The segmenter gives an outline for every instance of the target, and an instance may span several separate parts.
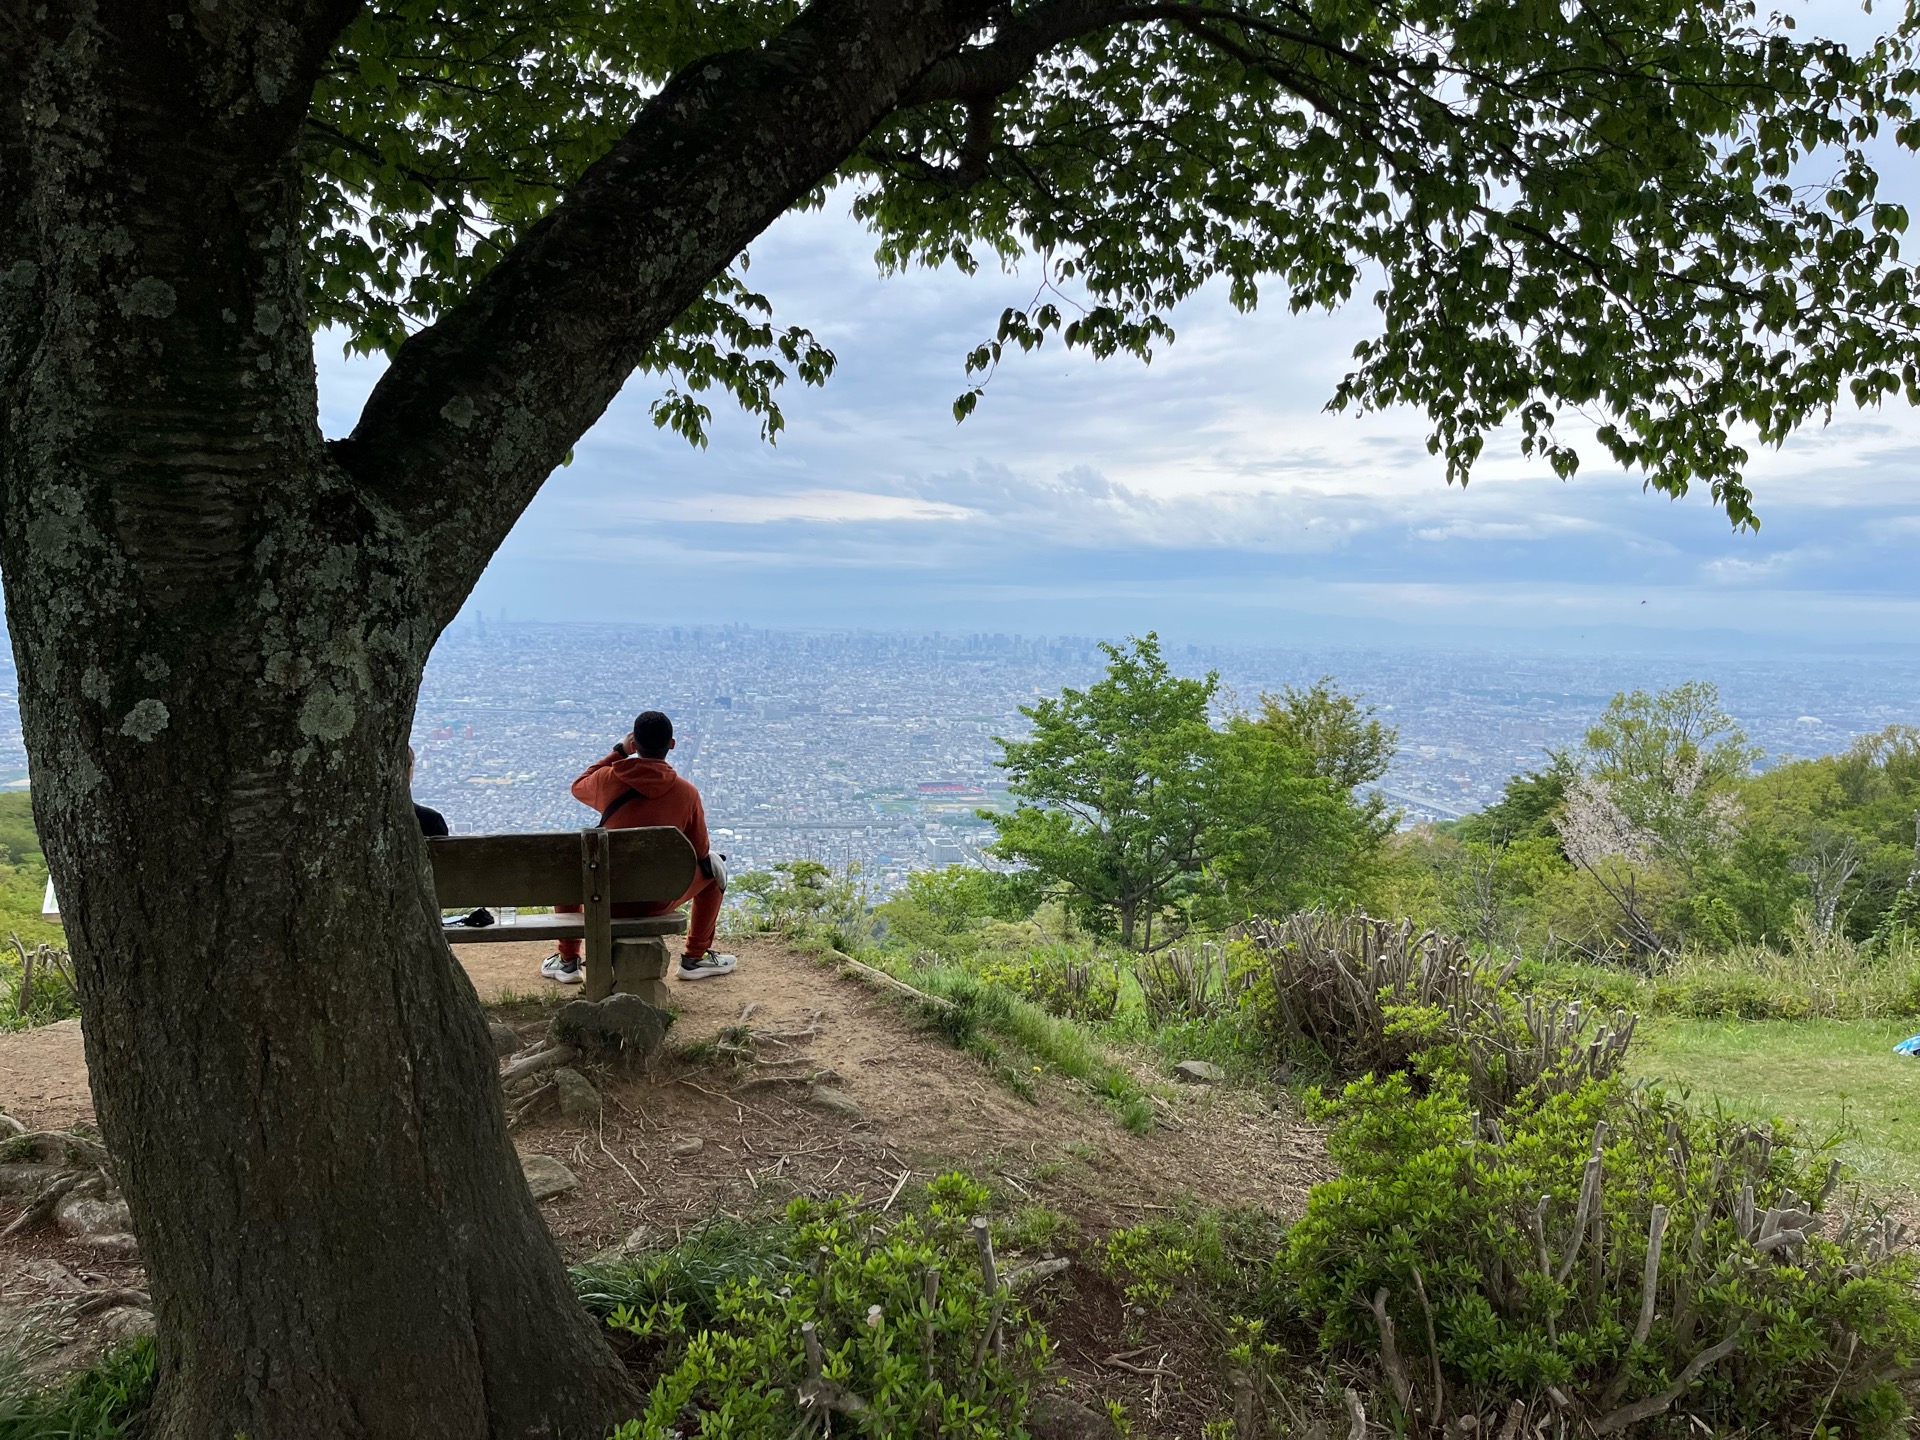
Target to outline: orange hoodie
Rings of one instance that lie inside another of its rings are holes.
[[[678,775],[666,760],[624,756],[616,750],[591,766],[572,784],[571,793],[579,801],[601,813],[630,791],[639,798],[627,800],[607,819],[609,829],[667,825],[681,830],[692,844],[697,858],[705,860],[710,850],[702,800],[695,785]]]

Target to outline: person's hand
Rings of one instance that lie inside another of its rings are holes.
[[[619,743],[617,747],[626,755],[630,756],[637,753],[637,744],[634,734],[630,731]]]

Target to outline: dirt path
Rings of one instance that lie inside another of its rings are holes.
[[[552,1109],[532,1115],[515,1136],[523,1154],[549,1154],[574,1170],[582,1186],[545,1206],[556,1233],[575,1258],[619,1241],[642,1223],[676,1232],[708,1215],[762,1210],[791,1193],[840,1191],[885,1195],[902,1182],[961,1165],[995,1177],[1016,1194],[1046,1199],[1096,1227],[1128,1222],[1186,1195],[1208,1205],[1252,1205],[1285,1214],[1296,1211],[1310,1185],[1328,1173],[1318,1133],[1243,1090],[1167,1086],[1160,1124],[1145,1137],[1127,1134],[1104,1103],[1057,1077],[1035,1075],[1038,1103],[1025,1101],[927,1032],[896,1002],[771,940],[740,941],[741,968],[731,977],[672,986],[678,1014],[668,1057],[637,1073],[595,1075],[607,1102],[592,1122],[566,1120]],[[0,1037],[0,1106],[33,1128],[61,1128],[92,1119],[78,1021]],[[575,995],[539,978],[543,945],[464,946],[458,953],[482,997],[534,1043],[553,1004]],[[759,1043],[757,1065],[716,1059],[699,1045],[739,1022],[748,1005],[747,1028],[787,1038]],[[829,1068],[857,1114],[806,1103],[804,1088],[778,1078]]]
[[[709,1215],[762,1211],[794,1194],[858,1193],[875,1200],[946,1169],[965,1167],[1019,1196],[1047,1202],[1095,1229],[1133,1222],[1183,1196],[1215,1206],[1254,1205],[1288,1214],[1296,1212],[1311,1184],[1328,1174],[1319,1133],[1244,1091],[1169,1087],[1161,1124],[1144,1137],[1123,1130],[1106,1104],[1059,1080],[1036,1075],[1038,1102],[1027,1102],[924,1029],[897,1004],[861,983],[769,941],[740,943],[741,968],[730,978],[674,986],[681,1015],[671,1036],[674,1056],[641,1074],[601,1077],[607,1104],[592,1123],[569,1122],[550,1110],[516,1134],[522,1153],[546,1153],[568,1165],[582,1180],[581,1190],[544,1207],[564,1247],[577,1256],[619,1242],[636,1225],[677,1232]],[[759,1034],[787,1037],[754,1046],[758,1065],[719,1063],[698,1045],[739,1023]],[[825,1068],[839,1077],[831,1088],[858,1107],[858,1116],[806,1102],[804,1088],[779,1078]],[[538,1034],[539,1016],[514,1006],[526,1035]]]
[[[776,1212],[793,1196],[851,1193],[876,1206],[890,1205],[906,1187],[958,1167],[991,1182],[1009,1206],[1044,1205],[1068,1217],[1084,1239],[1161,1214],[1188,1200],[1207,1206],[1253,1206],[1288,1218],[1298,1212],[1311,1185],[1331,1173],[1318,1131],[1243,1088],[1177,1087],[1142,1070],[1161,1089],[1160,1122],[1144,1137],[1127,1133],[1103,1101],[1055,1075],[1035,1074],[1036,1101],[1023,1100],[974,1061],[929,1034],[901,1002],[770,940],[734,943],[742,964],[732,977],[672,986],[678,1016],[666,1054],[647,1066],[587,1072],[603,1098],[599,1111],[569,1120],[550,1102],[530,1113],[514,1134],[520,1153],[558,1159],[579,1182],[540,1206],[569,1260],[663,1245],[717,1215],[743,1218]],[[0,1037],[0,1106],[34,1128],[63,1127],[92,1119],[79,1026],[71,1022]],[[144,1284],[137,1261],[110,1260],[42,1227],[0,1246],[0,1313],[77,1294]],[[1175,1338],[1168,1393],[1122,1369],[1071,1365],[1073,1390],[1092,1403],[1120,1394],[1153,1408],[1138,1434],[1189,1439],[1220,1402],[1210,1360]],[[538,977],[544,945],[464,946],[458,953],[483,999],[531,1045],[543,1039],[551,1009],[576,995]],[[1128,1323],[1113,1288],[1094,1267],[1076,1266],[1048,1308],[1064,1346],[1097,1345]],[[78,1334],[47,1362],[63,1370],[84,1363],[103,1336]],[[16,1214],[21,1198],[0,1192],[0,1229]],[[813,1092],[789,1079],[825,1070],[834,1076]]]
[[[0,1108],[34,1129],[57,1129],[92,1120],[92,1107],[79,1020],[73,1019],[29,1030],[0,1035]]]

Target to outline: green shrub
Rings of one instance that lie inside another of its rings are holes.
[[[688,1302],[663,1296],[615,1307],[608,1319],[614,1329],[660,1346],[664,1363],[642,1416],[616,1430],[616,1440],[649,1440],[662,1434],[725,1436],[737,1440],[785,1440],[827,1417],[850,1432],[877,1436],[1009,1436],[1019,1434],[1032,1388],[1049,1362],[1050,1342],[1002,1277],[989,1288],[970,1218],[985,1198],[984,1186],[951,1175],[933,1184],[925,1210],[877,1228],[848,1202],[794,1201],[787,1220],[806,1265],[725,1280],[714,1289],[711,1321],[695,1326]]]
[[[1167,1313],[1223,1334],[1236,1318],[1273,1312],[1281,1303],[1273,1257],[1284,1236],[1284,1225],[1261,1212],[1184,1209],[1171,1217],[1155,1218],[1111,1234],[1101,1256],[1106,1273],[1117,1282],[1127,1303],[1147,1311]]]
[[[800,859],[777,863],[768,871],[750,871],[734,876],[728,886],[729,917],[733,923],[794,938],[810,938],[844,950],[864,942],[873,926],[869,887],[857,862],[838,872],[817,860]]]
[[[1904,1433],[1902,1381],[1920,1351],[1914,1263],[1874,1221],[1843,1220],[1827,1210],[1836,1169],[1795,1150],[1780,1132],[1695,1116],[1661,1096],[1609,1078],[1510,1112],[1505,1126],[1475,1114],[1459,1076],[1417,1094],[1404,1075],[1355,1081],[1341,1098],[1329,1148],[1343,1174],[1316,1188],[1280,1259],[1296,1311],[1329,1357],[1378,1364],[1385,1392],[1406,1423],[1433,1423],[1440,1409],[1485,1415],[1544,1397],[1577,1429],[1614,1434],[1644,1401],[1636,1435],[1683,1434],[1697,1421],[1714,1434],[1891,1436]],[[1686,1418],[1669,1417],[1659,1399],[1683,1394]],[[1659,1237],[1659,1262],[1649,1268],[1649,1237]],[[1652,1307],[1642,1311],[1647,1275],[1652,1274]]]
[[[1635,1022],[1621,1013],[1594,1031],[1591,1015],[1577,1002],[1537,1002],[1512,991],[1509,971],[1495,973],[1457,938],[1356,914],[1338,917],[1321,912],[1302,912],[1280,922],[1256,921],[1244,931],[1251,959],[1265,963],[1269,984],[1252,989],[1252,1003],[1271,1048],[1283,1058],[1317,1060],[1337,1076],[1404,1071],[1455,1071],[1464,1077],[1474,1105],[1492,1113],[1618,1072]]]
[[[1776,1020],[1801,1020],[1816,1014],[1816,1001],[1803,989],[1779,986],[1758,975],[1713,974],[1656,982],[1653,1008],[1658,1013],[1705,1019]]]
[[[1155,1028],[1190,1021],[1204,1021],[1238,1013],[1245,993],[1258,978],[1260,967],[1250,962],[1245,944],[1227,945],[1201,943],[1138,956],[1133,969],[1149,1024]]]
[[[10,933],[0,941],[0,1030],[21,1029],[71,1018],[80,1012],[71,958],[64,948],[44,941],[29,945]]]
[[[1120,997],[1116,967],[1071,946],[1047,946],[986,964],[977,972],[984,983],[1001,986],[1044,1008],[1051,1015],[1092,1023],[1105,1022],[1113,1017]]]
[[[1509,981],[1517,992],[1543,1000],[1576,1000],[1605,1012],[1637,1010],[1649,1004],[1646,981],[1633,973],[1606,966],[1526,957],[1514,963]]]

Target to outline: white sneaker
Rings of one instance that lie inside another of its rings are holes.
[[[584,982],[584,968],[581,960],[562,956],[557,953],[545,959],[542,965],[541,972],[544,977],[561,984],[579,984]]]
[[[683,980],[698,980],[723,976],[733,971],[738,964],[736,956],[709,950],[706,955],[697,958],[689,956],[683,957],[678,968],[679,978]]]

